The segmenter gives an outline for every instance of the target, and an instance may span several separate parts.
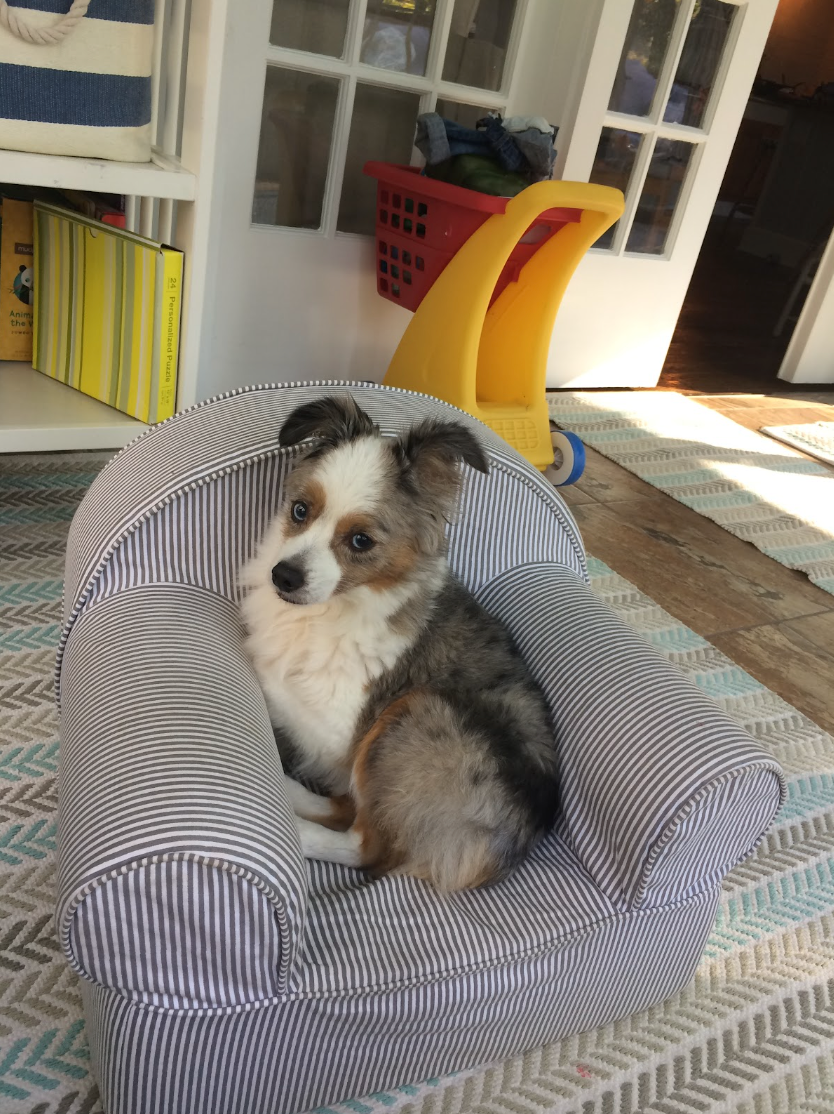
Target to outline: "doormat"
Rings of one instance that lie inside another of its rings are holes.
[[[800,570],[817,586],[834,595],[834,471],[824,465],[798,456],[788,447],[777,444],[676,392],[567,392],[548,395],[550,416],[558,426],[576,432],[583,441],[650,484],[744,540],[787,567]]]
[[[596,593],[777,757],[789,780],[789,796],[776,825],[757,852],[727,879],[719,916],[694,984],[652,1010],[493,1066],[338,1104],[336,1114],[377,1114],[404,1109],[416,1114],[534,1111],[550,1114],[638,1114],[790,1111],[799,1114],[823,1111],[834,1088],[834,740],[602,563],[591,559],[588,567]],[[67,528],[78,502],[104,460],[104,454],[51,454],[43,456],[0,456],[0,1111],[16,1114],[102,1114],[91,1073],[78,982],[61,955],[53,928],[56,781],[58,741],[52,674],[60,621],[63,560]]]
[[[806,424],[762,427],[761,432],[821,460],[834,464],[834,422],[820,422]]]

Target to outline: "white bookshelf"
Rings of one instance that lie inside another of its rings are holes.
[[[179,201],[191,201],[195,198],[196,182],[195,175],[185,170],[177,160],[154,150],[153,162],[145,163],[111,162],[104,160],[63,156],[54,156],[14,151],[1,151],[0,156],[0,182],[33,186],[60,188],[152,198],[168,198]]]
[[[114,449],[122,447],[147,428],[144,424],[19,362],[0,361],[0,453],[89,449]]]
[[[189,4],[188,0],[156,0],[155,69],[152,99],[152,130],[159,144],[148,163],[131,163],[0,150],[0,184],[71,189],[125,195],[129,227],[177,246],[185,255],[177,405],[182,410],[198,398],[199,342],[207,268],[220,85],[228,0],[208,0]],[[122,448],[148,426],[38,372],[25,363],[0,361],[0,453]]]

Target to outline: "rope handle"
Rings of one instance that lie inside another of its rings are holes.
[[[26,42],[39,45],[57,45],[72,32],[86,13],[91,0],[73,0],[68,12],[60,17],[51,26],[36,28],[31,26],[25,21],[24,10],[10,5],[6,0],[0,0],[0,27],[4,27],[12,34]]]

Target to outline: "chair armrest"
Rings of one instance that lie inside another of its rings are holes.
[[[568,841],[604,893],[622,909],[649,908],[684,898],[717,883],[728,870],[752,851],[774,819],[785,793],[781,770],[774,759],[665,659],[612,613],[571,570],[555,564],[522,565],[498,578],[479,594],[483,605],[506,623],[546,695],[552,712],[560,755],[563,824]]]
[[[242,632],[235,604],[191,585],[159,584],[129,589],[93,605],[74,622],[61,668],[61,768],[59,786],[59,935],[74,968],[85,977],[144,1003],[180,1008],[244,1005],[286,991],[303,933],[307,891],[306,870],[264,699],[242,647]]]

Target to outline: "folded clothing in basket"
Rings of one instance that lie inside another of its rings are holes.
[[[436,113],[425,113],[418,117],[415,144],[425,157],[429,176],[492,194],[513,196],[531,182],[550,179],[556,154],[553,144],[557,130],[541,117],[514,117],[504,121],[496,112],[486,116],[472,129],[443,118]]]

